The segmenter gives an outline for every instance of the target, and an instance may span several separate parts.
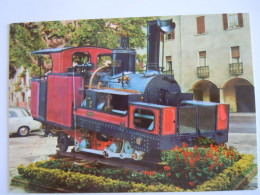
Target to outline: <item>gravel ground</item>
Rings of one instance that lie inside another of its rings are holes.
[[[10,176],[9,181],[10,181],[12,177],[18,174],[17,169],[17,168],[20,164],[27,165],[32,162],[42,160],[50,158],[48,156],[56,153],[57,138],[55,137],[45,137],[43,136],[43,132],[41,130],[33,132],[26,137],[18,137],[15,135],[11,135],[9,138],[9,150],[8,154],[9,166],[9,174]]]

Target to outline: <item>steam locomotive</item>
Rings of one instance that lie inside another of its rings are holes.
[[[228,141],[229,118],[229,105],[210,102],[194,101],[192,93],[183,93],[173,75],[160,74],[159,60],[160,38],[160,33],[168,34],[175,29],[175,23],[170,20],[160,20],[147,21],[147,60],[146,73],[136,73],[136,51],[129,48],[129,37],[120,37],[120,47],[113,50],[106,48],[92,47],[61,48],[40,50],[31,53],[39,55],[39,63],[41,67],[42,55],[50,55],[52,60],[52,72],[45,76],[39,76],[31,79],[31,112],[34,119],[43,123],[46,130],[50,130],[57,135],[58,147],[60,151],[67,151],[69,146],[74,146],[74,151],[98,154],[108,158],[112,157],[123,158],[132,158],[136,160],[142,160],[145,155],[154,155],[165,149],[171,149],[177,145],[182,145],[184,142],[193,147],[195,141],[199,136],[203,136],[215,139],[217,143],[224,143]],[[97,63],[101,56],[109,56],[113,63],[98,67]],[[82,56],[87,56],[87,60],[82,60]],[[77,63],[73,63],[77,57]]]

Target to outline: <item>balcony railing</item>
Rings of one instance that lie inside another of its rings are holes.
[[[235,76],[243,74],[243,63],[241,62],[239,63],[233,63],[229,64],[229,71],[231,76]]]
[[[209,66],[199,66],[201,67],[197,67],[197,77],[200,78],[205,79],[203,78],[208,78],[209,76]]]

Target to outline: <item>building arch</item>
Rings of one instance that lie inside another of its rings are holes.
[[[223,86],[223,90],[224,102],[230,105],[230,111],[233,112],[255,112],[255,97],[254,88],[253,84],[249,81],[243,78],[234,78],[225,82]]]
[[[218,87],[211,81],[207,80],[199,80],[199,81],[195,83],[192,87],[193,92],[194,96],[194,100],[204,101],[215,102],[219,103],[220,101],[220,96]]]

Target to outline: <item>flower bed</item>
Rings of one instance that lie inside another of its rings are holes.
[[[18,168],[19,174],[31,181],[51,186],[55,186],[71,190],[77,192],[157,192],[188,191],[229,190],[235,181],[241,178],[246,171],[253,165],[253,155],[239,155],[237,151],[233,147],[227,148],[225,145],[220,147],[211,145],[211,148],[200,148],[198,147],[190,148],[185,145],[181,148],[176,147],[170,151],[164,151],[162,154],[162,160],[164,164],[161,169],[154,171],[150,171],[136,172],[131,170],[123,169],[95,167],[85,166],[59,160],[52,160],[34,163],[26,167],[21,164]]]

